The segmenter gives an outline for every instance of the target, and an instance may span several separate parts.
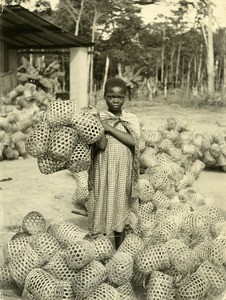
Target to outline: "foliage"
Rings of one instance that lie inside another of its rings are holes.
[[[142,5],[149,5],[160,2],[160,0],[80,0],[60,0],[58,5],[55,11],[51,10],[49,1],[43,0],[37,0],[35,12],[46,18],[50,21],[70,32],[74,33],[78,22],[79,14],[82,12],[79,22],[78,35],[89,40],[95,41],[95,45],[93,53],[94,65],[94,79],[97,86],[100,88],[104,77],[106,57],[110,60],[108,75],[109,77],[118,76],[124,76],[128,82],[138,82],[139,85],[147,80],[155,78],[156,86],[162,78],[161,74],[164,70],[164,73],[162,84],[163,86],[165,78],[174,85],[176,79],[176,68],[178,73],[180,87],[184,88],[187,80],[187,76],[189,68],[191,73],[188,85],[190,89],[197,85],[197,80],[201,78],[204,89],[207,81],[207,50],[205,42],[205,23],[203,22],[207,15],[207,0],[179,0],[172,10],[172,17],[167,17],[160,14],[159,22],[148,24],[144,24],[140,16],[138,15],[141,10]],[[216,81],[217,80],[216,88],[220,89],[221,84],[223,77],[225,33],[225,29],[218,29],[214,34],[214,56],[217,63],[216,69],[217,73]],[[192,25],[188,18],[188,14],[191,9],[195,12],[195,21]],[[73,13],[69,13],[65,7],[67,2]],[[26,1],[26,0],[8,1],[8,3]]]
[[[61,92],[62,90],[61,85],[62,79],[65,75],[65,73],[61,71],[61,65],[60,61],[56,59],[49,62],[44,56],[37,56],[33,64],[23,55],[20,60],[20,65],[17,69],[17,73],[18,81],[24,84],[26,82],[34,82],[44,90],[51,93],[56,92]]]

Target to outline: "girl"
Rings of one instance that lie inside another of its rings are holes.
[[[136,190],[139,174],[139,141],[140,129],[138,119],[134,114],[125,112],[122,108],[125,100],[127,88],[125,82],[118,78],[113,78],[106,81],[104,97],[109,110],[100,113],[100,119],[104,128],[104,133],[96,144],[96,150],[93,154],[93,163],[90,174],[90,194],[87,207],[88,211],[89,227],[91,233],[95,234],[102,233],[108,235],[114,231],[116,250],[119,246],[124,238],[124,228],[128,225],[133,229],[136,227],[138,218],[138,199]]]

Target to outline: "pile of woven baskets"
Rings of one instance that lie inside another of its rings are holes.
[[[46,94],[42,89],[37,90],[36,85],[31,83],[27,83],[24,85],[21,84],[15,87],[15,89],[10,92],[4,97],[0,97],[0,160],[8,160],[17,159],[20,157],[26,157],[27,153],[25,145],[25,142],[29,135],[33,130],[34,126],[36,126],[40,121],[40,116],[42,113],[42,109],[48,105],[50,101],[54,100],[54,95],[50,94]]]
[[[137,250],[133,249],[133,244],[127,249],[128,241],[122,245],[127,251],[122,250],[115,252],[113,244],[107,237],[100,235],[93,237],[88,236],[87,231],[70,222],[60,215],[47,224],[46,220],[41,213],[33,211],[27,214],[22,221],[22,230],[14,235],[10,241],[4,247],[4,254],[5,262],[0,271],[0,279],[1,289],[12,289],[24,299],[38,299],[47,300],[68,299],[72,300],[79,299],[113,299],[135,299],[134,293],[130,281],[133,274],[133,256]],[[134,236],[135,240],[140,239]]]
[[[225,254],[226,244],[226,222],[220,212],[212,204],[196,201],[191,196],[189,202],[173,201],[168,209],[156,208],[151,201],[144,203],[150,207],[146,212],[146,222],[149,222],[149,231],[128,232],[123,242],[116,252],[110,238],[102,235],[90,236],[87,231],[60,215],[47,222],[41,213],[33,211],[29,213],[23,218],[21,228],[4,247],[4,265],[0,267],[0,285],[2,290],[11,289],[24,299],[38,299],[47,300],[68,299],[72,300],[89,299],[131,300],[142,299],[170,300],[205,299],[213,299],[224,291],[226,286],[225,266],[226,260]]]
[[[51,102],[43,116],[42,120],[33,130],[26,142],[26,148],[29,154],[36,158],[40,172],[44,174],[50,174],[61,170],[68,169],[75,173],[88,169],[91,161],[91,145],[97,141],[103,132],[103,127],[99,120],[90,113],[89,106],[77,111],[75,102],[71,100],[63,101],[57,100]]]
[[[172,160],[177,162],[181,159],[185,159],[193,161],[197,159],[201,160],[205,165],[206,168],[215,167],[220,167],[224,171],[226,171],[226,133],[222,131],[217,131],[211,134],[196,133],[195,131],[190,129],[187,123],[177,122],[175,118],[168,118],[167,123],[163,126],[159,127],[156,131],[146,130],[142,131],[141,147],[141,151],[143,151],[150,147],[155,149],[156,152],[163,152],[170,156]],[[146,151],[150,151],[150,149]]]

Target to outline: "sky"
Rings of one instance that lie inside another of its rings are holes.
[[[171,0],[165,0],[158,4],[154,5],[143,6],[141,15],[145,23],[153,22],[156,17],[160,13],[166,16],[170,16],[170,10],[174,5],[169,3],[176,3],[179,1],[175,0],[173,1]],[[213,4],[214,2],[213,14],[215,18],[215,26],[218,27],[226,27],[226,0],[212,0]],[[194,14],[194,11],[191,9],[188,15],[192,22]]]
[[[150,22],[154,22],[155,19],[159,13],[160,13],[166,16],[170,16],[170,8],[174,8],[172,7],[179,1],[175,0],[161,0],[160,4],[142,6],[142,11],[141,16],[146,24]],[[212,0],[212,1],[215,5],[213,13],[216,21],[215,22],[215,27],[226,27],[226,0]],[[53,9],[55,8],[58,2],[58,0],[49,0]],[[192,21],[194,15],[194,11],[193,13],[192,9],[188,15],[192,23]],[[30,3],[29,7],[33,6],[36,0],[31,0]],[[174,5],[169,3],[175,3]]]

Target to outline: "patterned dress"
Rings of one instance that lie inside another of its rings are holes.
[[[93,233],[103,233],[108,235],[113,231],[122,232],[126,225],[130,225],[133,229],[134,225],[134,221],[132,225],[131,219],[134,220],[134,216],[138,217],[138,198],[134,197],[132,188],[134,175],[134,163],[135,151],[125,145],[109,134],[107,134],[106,137],[108,142],[105,151],[98,151],[93,158],[93,172],[90,173],[91,178],[91,187],[88,205],[89,230]],[[136,137],[135,139],[138,143],[138,133],[132,129],[133,125],[128,122],[123,116],[127,116],[128,113],[123,112],[123,115],[119,118],[108,112],[102,118],[112,126],[124,132],[130,131]],[[136,122],[136,118],[133,114],[135,122]],[[137,124],[133,127],[136,128]]]

